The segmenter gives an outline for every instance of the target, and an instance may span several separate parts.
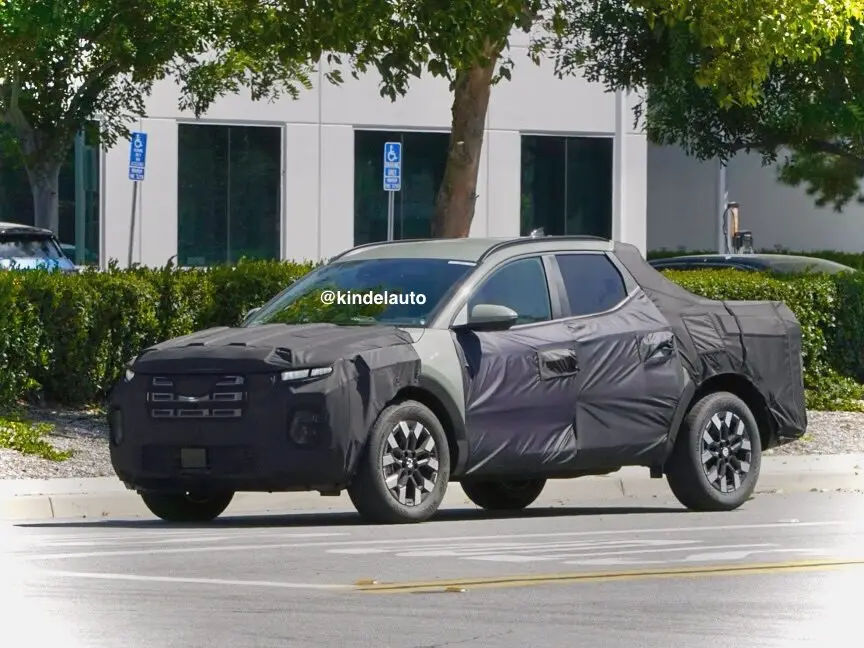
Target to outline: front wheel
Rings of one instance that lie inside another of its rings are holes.
[[[467,497],[476,505],[487,510],[498,511],[514,511],[521,510],[529,506],[538,498],[545,486],[546,479],[534,479],[530,480],[485,482],[474,482],[466,481],[461,483],[462,488]]]
[[[369,433],[367,445],[359,460],[357,471],[347,490],[352,503],[363,518],[370,522],[389,524],[421,522],[432,517],[442,502],[449,480],[450,460],[448,441],[442,425],[431,410],[419,402],[407,400],[385,407]]]
[[[694,405],[684,420],[665,470],[670,488],[681,504],[694,511],[726,511],[738,508],[753,494],[759,475],[761,466],[761,440],[757,423],[750,409],[739,397],[727,392],[715,392],[704,397]]]
[[[183,523],[209,522],[216,518],[223,513],[233,499],[234,492],[209,494],[150,492],[141,492],[140,496],[147,507],[154,515],[168,522]]]

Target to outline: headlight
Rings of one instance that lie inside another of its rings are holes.
[[[283,382],[295,381],[325,376],[333,372],[331,367],[321,367],[319,368],[304,369],[285,371],[281,372],[280,377]]]

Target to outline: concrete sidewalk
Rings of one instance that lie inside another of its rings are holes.
[[[113,477],[99,478],[33,480],[25,479],[0,479],[0,520],[93,519],[120,517],[152,517],[137,495]],[[757,493],[776,492],[792,493],[819,490],[856,490],[864,492],[864,455],[781,456],[764,457]],[[567,480],[551,480],[536,504],[543,505],[577,505],[582,501],[620,500],[636,496],[646,497],[673,498],[665,479],[651,479],[646,468],[629,467],[611,475]],[[336,497],[324,497],[314,493],[239,493],[224,515],[243,513],[271,513],[286,514],[303,511],[349,510],[353,508],[346,493]],[[444,507],[473,506],[456,483],[449,485]]]

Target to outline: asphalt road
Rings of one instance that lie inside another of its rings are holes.
[[[361,526],[353,513],[223,518],[205,527],[171,527],[158,522],[136,520],[0,525],[0,644],[76,648],[129,646],[163,648],[373,647],[430,648],[441,646],[515,648],[570,646],[691,648],[702,644],[751,647],[862,646],[860,620],[864,582],[864,495],[812,492],[800,495],[761,495],[734,513],[694,515],[663,499],[629,499],[619,507],[533,508],[519,516],[491,517],[475,511],[449,509],[427,524],[391,527]]]

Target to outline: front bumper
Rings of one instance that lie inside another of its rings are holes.
[[[112,391],[109,412],[111,462],[117,475],[128,487],[138,490],[208,490],[255,491],[326,490],[344,489],[350,471],[346,458],[352,454],[350,444],[332,431],[348,429],[341,410],[333,407],[344,388],[321,379],[318,390],[284,384],[275,372],[236,376],[214,375],[182,376],[135,375],[131,380],[122,382]]]

